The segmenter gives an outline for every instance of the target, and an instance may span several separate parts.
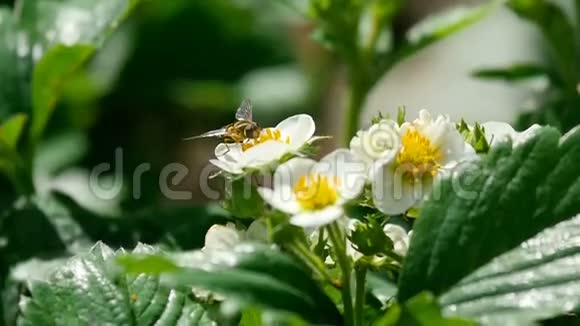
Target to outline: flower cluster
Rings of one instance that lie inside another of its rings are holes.
[[[536,125],[520,134],[507,124],[496,122],[469,125],[463,120],[457,123],[442,115],[434,116],[422,109],[416,119],[406,121],[404,111],[400,111],[396,120],[381,116],[373,120],[369,127],[358,131],[350,141],[347,148],[339,148],[317,160],[313,159],[313,141],[324,137],[316,137],[314,120],[306,114],[296,115],[284,120],[275,127],[263,129],[239,143],[219,144],[215,150],[216,159],[209,160],[231,184],[226,193],[226,207],[234,217],[240,217],[233,223],[212,226],[206,235],[204,248],[186,259],[204,267],[206,261],[235,262],[234,252],[246,250],[244,242],[256,242],[275,245],[304,263],[321,282],[341,291],[345,320],[350,320],[357,305],[353,304],[352,293],[354,288],[357,296],[354,302],[363,302],[366,284],[365,273],[369,270],[380,273],[395,282],[413,238],[422,236],[412,231],[415,219],[421,217],[421,207],[425,199],[437,200],[437,179],[449,177],[462,163],[478,160],[480,156],[510,137],[514,147],[524,143],[537,129]],[[194,288],[193,293],[200,298],[221,301],[228,297],[221,294]],[[240,180],[246,182],[239,188]]]
[[[384,262],[384,257],[393,256],[389,263],[398,262],[406,254],[410,241],[410,229],[424,199],[431,194],[436,180],[449,174],[459,163],[478,159],[478,154],[488,150],[506,137],[511,137],[515,147],[532,134],[536,126],[520,134],[507,124],[498,122],[469,125],[462,121],[458,123],[443,115],[433,116],[423,109],[415,120],[405,121],[404,114],[400,112],[397,121],[381,116],[365,129],[359,130],[349,143],[349,148],[338,148],[317,161],[309,157],[302,149],[316,140],[314,120],[307,114],[299,114],[286,119],[275,127],[262,129],[258,136],[239,143],[218,145],[215,151],[216,159],[209,160],[225,174],[237,177],[259,172],[270,174],[271,183],[254,185],[258,198],[264,202],[265,211],[255,219],[247,231],[240,230],[240,225],[213,226],[206,237],[206,248],[226,248],[230,245],[245,240],[267,242],[277,238],[271,234],[288,226],[298,227],[303,233],[301,248],[318,252],[322,261],[332,264],[336,258],[328,253],[336,249],[337,236],[345,248],[344,252],[354,263],[364,257],[368,263]],[[243,196],[235,193],[231,196]]]

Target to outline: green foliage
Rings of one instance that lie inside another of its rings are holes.
[[[0,70],[7,80],[12,81],[13,87],[3,88],[0,99],[4,112],[31,112],[32,106],[37,115],[40,111],[44,115],[58,95],[46,93],[63,83],[66,77],[70,77],[72,70],[88,59],[90,52],[87,48],[63,49],[70,46],[74,48],[78,43],[99,48],[136,5],[137,1],[117,0],[108,0],[97,3],[85,0],[50,1],[46,0],[33,1],[27,0],[18,0],[16,6],[19,10],[17,14],[2,8],[1,32],[5,34],[0,49],[0,55],[3,59]],[[55,62],[54,68],[50,63],[44,63],[40,72],[35,71],[35,65],[47,55],[52,58],[44,60]],[[17,44],[17,34],[29,41],[25,44]],[[32,94],[39,94],[30,102],[26,102]],[[50,50],[61,43],[61,50]],[[38,126],[42,126],[45,119],[39,118]],[[47,85],[50,89],[41,89]],[[83,17],[90,17],[90,19],[80,19]],[[33,75],[36,81],[32,83]],[[76,31],[72,35],[71,30]]]
[[[21,183],[21,181],[25,172],[24,162],[19,154],[17,150],[17,146],[23,132],[28,117],[24,114],[15,114],[9,118],[0,125],[0,172],[4,173],[12,182],[15,187],[22,192],[26,192],[25,188],[30,186]]]
[[[396,304],[389,309],[387,313],[373,324],[375,326],[392,326],[396,325],[405,326],[464,326],[475,325],[475,323],[460,319],[446,318],[442,316],[441,311],[433,295],[423,292],[410,299],[404,304]]]
[[[456,128],[465,139],[466,142],[472,146],[477,153],[487,153],[490,147],[488,141],[485,136],[485,130],[479,123],[475,123],[475,124],[471,129],[463,119],[457,124]]]
[[[30,194],[32,190],[31,162],[34,158],[35,146],[40,139],[65,85],[91,56],[94,52],[120,24],[137,2],[122,0],[109,0],[96,2],[85,0],[51,1],[47,0],[33,1],[29,0],[19,0],[15,5],[16,9],[12,13],[8,8],[0,7],[0,86],[0,118],[4,119],[16,113],[25,113],[30,115],[31,122],[30,133],[30,144],[22,150],[26,155],[17,155],[18,151],[0,151],[0,161],[12,161],[11,165],[4,164],[1,170],[12,182],[17,191],[22,194]]]
[[[336,51],[347,64],[350,82],[350,98],[348,103],[347,120],[344,143],[347,144],[359,125],[359,115],[367,94],[376,82],[399,62],[411,56],[431,44],[443,39],[483,18],[504,0],[495,0],[473,8],[457,8],[428,18],[410,29],[404,41],[400,42],[392,42],[394,18],[406,4],[403,0],[377,0],[367,1],[345,0],[336,1],[320,0],[309,0],[309,14],[317,23],[314,38],[327,47]]]
[[[397,118],[397,122],[399,126],[403,124],[406,120],[406,109],[404,106],[398,108]]]
[[[473,273],[440,297],[439,301],[447,314],[467,316],[488,324],[525,324],[538,320],[566,314],[580,307],[580,245],[578,240],[580,236],[580,217],[577,216],[570,220],[562,222],[542,232],[523,243],[515,249],[498,257]]]
[[[22,134],[27,118],[26,114],[16,114],[5,121],[0,127],[0,140],[2,144],[7,146],[12,149],[15,149]]]
[[[403,43],[388,56],[380,61],[380,66],[379,73],[386,71],[402,60],[416,53],[422,49],[455,33],[475,23],[483,18],[505,1],[499,0],[494,0],[479,6],[470,8],[464,8],[458,7],[450,9],[449,11],[428,17],[413,27],[407,32],[407,36]]]
[[[226,198],[224,204],[225,208],[235,216],[245,218],[255,218],[260,216],[264,211],[264,203],[260,195],[258,194],[257,189],[251,182],[252,174],[251,174],[238,178],[227,179]]]
[[[378,254],[389,254],[393,248],[393,242],[385,233],[381,225],[378,222],[374,221],[369,223],[357,223],[354,231],[350,234],[350,239],[356,249],[363,254],[367,256],[372,256]]]
[[[564,131],[568,131],[580,122],[580,111],[578,107],[580,100],[577,89],[577,85],[580,80],[580,68],[578,64],[580,57],[580,32],[577,24],[573,24],[563,8],[556,3],[546,0],[510,0],[507,5],[521,18],[535,25],[542,35],[549,59],[543,63],[515,63],[507,67],[489,68],[481,69],[475,72],[474,76],[479,78],[500,80],[513,83],[532,78],[542,78],[547,81],[548,85],[539,91],[536,97],[541,99],[535,106],[534,111],[522,114],[517,122],[517,129],[524,129],[535,123],[552,125]],[[580,4],[576,1],[570,1],[575,8],[576,20],[580,20]]]
[[[476,70],[472,75],[475,77],[482,79],[492,79],[502,80],[508,82],[515,82],[538,77],[545,77],[556,78],[551,76],[551,73],[546,68],[534,63],[517,63],[505,68],[487,69]]]
[[[226,252],[214,252],[209,254],[208,260],[199,262],[193,261],[191,265],[196,268],[178,267],[160,257],[154,257],[126,256],[119,259],[119,263],[126,267],[129,272],[148,272],[163,273],[168,283],[175,287],[192,287],[201,288],[224,295],[230,300],[236,301],[239,305],[244,306],[250,305],[270,309],[285,311],[298,314],[305,319],[314,323],[334,324],[339,323],[340,316],[331,300],[326,296],[312,279],[310,274],[299,265],[287,256],[264,245],[241,244]]]
[[[397,285],[391,282],[381,275],[370,271],[367,275],[367,286],[368,292],[378,300],[381,304],[385,305],[389,301],[395,297],[397,292]]]
[[[115,268],[114,261],[121,251],[116,253],[102,243],[97,243],[89,253],[73,257],[64,265],[60,267],[45,281],[39,280],[31,282],[28,286],[29,295],[22,293],[20,315],[18,319],[18,325],[57,325],[83,323],[109,323],[117,325],[149,325],[153,324],[166,325],[185,324],[210,325],[212,321],[202,305],[191,300],[188,289],[168,288],[161,286],[159,278],[152,275],[144,274],[128,275]],[[137,254],[156,253],[156,250],[148,246],[140,245],[132,252]]]
[[[37,64],[35,68],[32,85],[33,92],[32,96],[33,108],[33,114],[34,119],[31,128],[31,138],[38,139],[44,130],[62,92],[62,88],[67,78],[81,67],[94,52],[96,47],[89,45],[77,45],[73,46],[57,45],[49,50],[40,60]]]
[[[577,59],[577,53],[574,27],[569,21],[563,10],[556,5],[547,1],[541,0],[529,1],[531,0],[511,0],[507,3],[513,11],[521,17],[532,22],[538,26],[549,45],[559,69],[560,76],[569,84],[576,83],[577,79],[578,69],[576,65]]]
[[[190,206],[177,209],[149,209],[119,218],[114,218],[94,214],[81,207],[70,198],[64,195],[55,193],[48,196],[20,200],[0,216],[0,237],[5,242],[0,248],[0,275],[4,274],[9,266],[36,256],[45,257],[56,256],[67,252],[74,253],[88,248],[95,242],[100,240],[115,246],[134,247],[138,241],[162,244],[173,248],[184,249],[198,248],[203,245],[203,238],[206,230],[213,224],[224,220],[222,216],[212,212],[210,207],[195,207]]]
[[[437,294],[444,292],[470,273],[496,256],[507,251],[542,230],[580,212],[580,173],[573,163],[580,157],[580,128],[572,131],[560,140],[559,134],[554,128],[544,127],[518,147],[512,149],[511,141],[504,142],[492,149],[484,160],[464,165],[458,172],[434,185],[438,195],[426,202],[414,227],[413,239],[401,273],[398,297],[404,301],[423,290],[429,290]]]

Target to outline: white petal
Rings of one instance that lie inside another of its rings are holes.
[[[401,145],[401,139],[399,131],[399,127],[395,121],[389,120],[382,120],[380,123],[374,124],[367,130],[357,132],[357,135],[350,141],[350,150],[367,162],[375,160],[388,155],[394,151],[398,151]]]
[[[290,190],[274,190],[267,188],[262,187],[258,188],[258,192],[264,200],[270,205],[276,209],[289,214],[297,214],[300,210],[300,206],[296,201],[293,194]]]
[[[353,154],[357,155],[362,159],[368,162],[372,162],[372,158],[367,155],[363,148],[361,138],[362,138],[365,131],[361,130],[359,130],[356,135],[352,138],[349,144],[350,151],[354,153]]]
[[[476,152],[470,144],[466,143],[464,138],[459,133],[456,129],[448,132],[444,137],[444,142],[440,145],[440,150],[443,155],[443,161],[441,162],[442,166],[452,162],[457,162],[469,158],[473,158],[476,156]]]
[[[326,225],[338,219],[343,215],[343,211],[341,207],[331,206],[324,209],[315,211],[305,211],[296,215],[295,215],[290,218],[290,223],[294,225],[306,228],[311,227],[318,227]]]
[[[463,138],[457,130],[454,124],[448,119],[442,116],[438,116],[434,122],[430,123],[425,123],[421,126],[417,126],[417,130],[429,139],[432,145],[440,148],[444,155],[451,151],[452,152],[458,149],[460,147],[454,147],[455,143],[453,143],[453,139],[459,139],[464,142]]]
[[[351,199],[356,197],[361,193],[365,183],[365,179],[367,172],[367,167],[366,163],[349,151],[345,149],[338,149],[323,158],[314,166],[313,171],[315,173],[332,177],[336,177],[339,179],[338,192],[339,190],[342,199]]]
[[[401,169],[397,169],[395,162],[395,158],[393,155],[389,160],[379,161],[373,165],[373,177],[372,184],[373,202],[378,209],[385,214],[390,215],[397,215],[403,213],[420,201],[429,190],[423,183],[413,183],[406,177]]]
[[[240,232],[236,229],[234,225],[229,223],[225,226],[216,224],[211,227],[207,232],[205,238],[204,250],[224,250],[229,249],[241,241],[241,236]]]
[[[242,169],[236,165],[235,164],[214,159],[210,159],[209,162],[220,169],[229,173],[234,174],[239,174],[243,173]]]
[[[407,243],[403,241],[398,241],[394,243],[393,252],[399,255],[400,256],[405,256],[408,250],[408,243]]]
[[[298,149],[303,145],[314,135],[315,129],[315,124],[311,116],[304,114],[299,114],[290,117],[284,120],[277,125],[275,128],[281,130],[283,134],[290,137],[290,144],[293,149]]]
[[[313,160],[308,158],[302,158],[298,157],[290,160],[280,165],[276,170],[274,176],[274,182],[273,186],[275,190],[276,189],[282,187],[288,187],[293,188],[301,176],[308,175],[313,172],[313,168],[317,162]]]
[[[242,163],[244,167],[258,167],[269,164],[277,160],[282,156],[289,151],[287,144],[284,144],[274,140],[270,140],[250,148],[244,152],[243,163]]]
[[[235,143],[231,144],[220,143],[215,147],[214,153],[217,159],[221,161],[230,162],[240,162],[243,152],[240,144]]]
[[[403,240],[407,238],[407,233],[404,228],[396,224],[391,223],[387,223],[383,228],[384,233],[392,240],[395,241]]]
[[[406,255],[409,243],[409,236],[405,230],[405,229],[398,225],[389,223],[384,226],[383,230],[388,237],[393,241],[394,246],[393,251],[399,255],[402,256]]]
[[[504,122],[490,121],[480,124],[484,129],[485,136],[490,145],[503,141],[508,137],[515,138],[516,132],[510,124]]]
[[[432,121],[432,117],[429,111],[425,110],[426,109],[421,109],[419,112],[419,116],[418,120],[420,120],[420,123],[429,123]]]

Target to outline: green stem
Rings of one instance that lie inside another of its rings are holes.
[[[308,266],[316,273],[322,278],[333,285],[337,284],[336,283],[333,277],[329,273],[321,259],[308,249],[304,244],[297,241],[295,241],[287,245],[287,248],[291,251],[297,256]]]
[[[351,266],[350,261],[346,253],[345,237],[336,221],[330,224],[327,228],[337,259],[337,260],[342,272],[342,285],[341,289],[344,308],[344,326],[350,326],[354,325],[353,314],[353,303],[351,291]]]
[[[356,281],[355,305],[354,310],[354,321],[355,325],[359,326],[363,326],[364,320],[364,311],[366,288],[366,279],[367,267],[364,263],[355,269]]]
[[[367,93],[369,89],[363,79],[355,76],[356,73],[351,71],[350,82],[350,89],[349,98],[345,115],[344,145],[348,146],[352,137],[354,136],[359,126],[360,114]]]

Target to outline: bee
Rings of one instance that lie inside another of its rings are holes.
[[[236,121],[225,126],[219,129],[212,130],[197,136],[184,139],[186,140],[211,137],[222,138],[225,144],[240,143],[240,144],[250,140],[258,138],[262,129],[252,118],[252,105],[250,101],[246,99],[241,104],[237,110],[235,115]]]

